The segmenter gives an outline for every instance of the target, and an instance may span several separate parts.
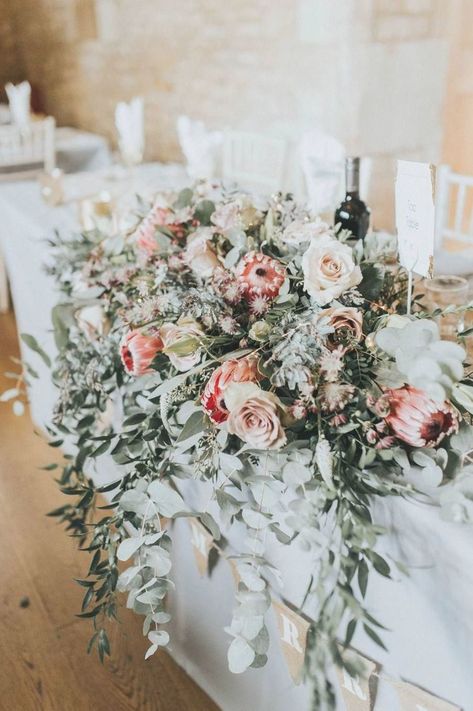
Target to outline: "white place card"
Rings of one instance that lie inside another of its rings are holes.
[[[398,236],[399,259],[401,264],[410,272],[429,278],[433,277],[433,263],[435,232],[435,166],[430,164],[399,160],[398,164],[395,190],[396,202],[396,224]]]

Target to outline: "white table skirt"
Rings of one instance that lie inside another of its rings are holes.
[[[353,646],[383,664],[383,672],[392,676],[399,675],[461,706],[467,711],[473,710],[473,529],[441,521],[435,509],[396,499],[380,501],[376,507],[376,521],[393,529],[384,542],[385,552],[411,566],[410,578],[398,575],[396,583],[372,574],[367,599],[368,609],[390,630],[383,635],[389,651],[384,654],[362,631],[354,639]],[[234,583],[227,562],[220,561],[210,579],[200,578],[195,565],[186,522],[181,520],[174,523],[174,577],[177,592],[173,597],[174,619],[171,625],[172,651],[178,661],[225,711],[285,711],[289,708],[299,711],[309,708],[309,690],[303,686],[292,685],[280,648],[272,614],[269,625],[273,635],[267,667],[236,676],[227,670],[226,653],[229,639],[223,629],[229,622],[234,598]],[[77,228],[76,210],[72,204],[51,208],[42,203],[36,182],[0,185],[0,247],[6,260],[19,330],[33,334],[49,353],[54,353],[49,314],[58,297],[51,282],[41,267],[47,257],[46,239],[56,227],[64,234]],[[281,569],[284,581],[283,598],[299,605],[310,573],[310,562],[300,553],[271,541],[267,556]],[[185,173],[179,166],[142,166],[134,178],[149,190],[186,184]],[[34,365],[41,373],[41,380],[34,385],[30,395],[33,420],[41,426],[47,421],[55,397],[46,369],[35,359]],[[82,188],[90,195],[92,183],[103,188],[103,174],[67,177],[67,192],[80,195]],[[380,680],[375,711],[399,711],[387,683]],[[102,482],[117,478],[111,459],[103,457],[97,471],[97,479]],[[190,497],[205,497],[202,484],[185,482]],[[230,537],[230,544],[238,551],[239,533]]]

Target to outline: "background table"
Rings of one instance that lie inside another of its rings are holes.
[[[394,573],[395,581],[385,580],[373,572],[368,590],[367,607],[388,629],[383,636],[389,651],[385,653],[361,632],[354,639],[353,646],[384,665],[383,671],[392,676],[399,675],[464,707],[465,711],[473,710],[473,529],[441,521],[435,508],[417,505],[403,500],[389,499],[376,504],[375,519],[392,530],[383,543],[385,553],[408,564],[411,570],[409,579]],[[229,623],[234,596],[234,584],[228,564],[220,560],[210,579],[199,577],[193,557],[188,526],[184,520],[174,522],[173,576],[177,590],[172,600],[174,618],[171,626],[172,652],[176,659],[225,711],[246,711],[251,708],[266,711],[302,711],[309,708],[309,690],[303,686],[293,687],[279,645],[274,618],[270,616],[271,647],[268,666],[239,676],[232,675],[227,668],[226,655],[229,639],[222,628]],[[111,181],[103,172],[66,177],[67,204],[52,209],[41,201],[38,185],[33,182],[0,185],[0,247],[5,255],[19,330],[33,334],[49,353],[55,353],[48,315],[57,298],[53,284],[41,267],[48,257],[45,239],[57,228],[65,235],[78,227],[75,198],[103,188],[124,199],[129,189],[127,179]],[[272,541],[268,547],[268,558],[281,569],[284,581],[283,598],[299,606],[310,572],[310,561],[295,547],[288,549]],[[140,167],[134,175],[134,189],[149,192],[165,187],[180,187],[186,184],[186,175],[180,166],[149,165]],[[34,384],[31,394],[32,415],[38,425],[47,421],[54,399],[47,371],[35,358],[34,366],[41,372],[41,380]],[[381,679],[375,711],[398,711],[389,685]],[[96,477],[102,483],[116,478],[113,462],[104,456],[97,469]],[[200,499],[207,501],[204,484],[186,481],[187,497],[197,505]],[[229,538],[234,550],[240,550],[240,536],[237,530]]]

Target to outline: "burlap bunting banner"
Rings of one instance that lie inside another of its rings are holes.
[[[188,519],[191,532],[191,541],[195,558],[200,575],[203,576],[207,574],[208,570],[209,555],[210,551],[214,545],[214,539],[204,526],[196,519]]]
[[[376,668],[376,664],[364,656],[350,649],[349,658],[361,660],[364,670],[363,674],[358,674],[352,677],[346,669],[337,667],[336,671],[339,682],[339,686],[341,694],[346,706],[347,711],[371,711],[374,701],[371,697],[370,678]]]
[[[280,600],[272,599],[272,606],[276,616],[281,648],[285,657],[289,672],[295,684],[299,684],[302,679],[310,620]],[[372,680],[380,674],[374,674],[377,664],[360,653],[350,649],[349,654],[353,657],[357,657],[363,662],[364,674],[352,676],[344,669],[337,667],[336,672],[339,682],[340,692],[346,707],[347,711],[371,711],[375,700],[373,690],[377,681]],[[383,680],[392,685],[397,691],[399,702],[399,711],[462,711],[461,707],[451,703],[407,682],[401,682],[382,675]],[[198,519],[188,519],[191,533],[191,541],[198,569],[201,576],[207,575],[210,551],[214,547],[229,564],[236,587],[241,581],[235,560],[227,556],[218,546],[211,535]],[[161,518],[163,529],[171,523],[166,519]]]
[[[290,674],[295,684],[299,684],[302,678],[307,640],[307,636],[311,623],[300,614],[295,611],[282,602],[273,600],[272,605],[275,612],[279,631],[281,647],[285,657]]]
[[[406,682],[395,682],[394,684],[398,694],[400,711],[461,711],[461,708],[434,695],[420,688]]]
[[[237,565],[235,559],[229,558],[227,558],[234,581],[236,588],[238,588],[238,586],[241,580],[241,578],[237,568]]]

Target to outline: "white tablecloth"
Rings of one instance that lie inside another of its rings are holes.
[[[376,520],[393,528],[384,542],[386,553],[411,565],[410,578],[396,576],[396,583],[372,574],[367,599],[368,608],[389,630],[383,636],[390,652],[384,653],[362,632],[354,639],[354,646],[383,664],[384,674],[399,675],[461,706],[467,711],[473,711],[473,529],[440,521],[436,509],[394,499],[377,504]],[[269,662],[265,668],[234,677],[227,669],[226,652],[229,640],[222,628],[229,623],[235,587],[226,561],[219,562],[210,579],[199,578],[195,565],[186,522],[181,520],[174,524],[174,578],[177,590],[173,604],[175,612],[172,628],[172,651],[176,658],[225,711],[285,711],[289,708],[299,711],[309,708],[307,688],[293,686],[278,644],[274,619],[271,623],[272,639]],[[51,209],[42,203],[36,182],[0,185],[0,246],[6,258],[19,330],[32,333],[47,350],[53,352],[49,313],[56,300],[53,286],[40,267],[48,255],[44,240],[56,227],[64,234],[78,226],[74,203]],[[285,586],[281,592],[286,599],[299,605],[311,570],[303,555],[272,542],[268,555],[282,570]],[[181,167],[152,165],[141,167],[135,175],[136,190],[184,185],[186,178]],[[34,360],[43,377],[32,389],[32,412],[35,423],[44,424],[55,398],[45,370]],[[126,188],[125,183],[105,184],[103,174],[67,177],[66,191],[77,196],[105,187],[118,193]],[[399,711],[387,683],[380,680],[375,711]],[[102,481],[116,478],[112,462],[104,460],[96,476]],[[189,482],[190,495],[204,495],[194,482]],[[238,549],[237,534],[230,542]]]

